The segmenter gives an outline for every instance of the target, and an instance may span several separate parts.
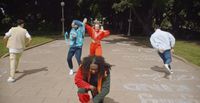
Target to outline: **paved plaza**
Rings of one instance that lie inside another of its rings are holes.
[[[162,61],[156,53],[154,49],[147,47],[142,46],[138,46],[136,41],[130,40],[124,37],[113,35],[103,40],[102,44],[103,50],[103,55],[106,59],[107,62],[113,65],[111,72],[111,88],[110,92],[105,99],[105,103],[200,103],[200,69],[192,66],[178,59],[174,58],[173,59],[172,67],[175,73],[171,77],[171,79],[167,79],[165,75],[165,70],[163,69],[163,65]],[[17,73],[16,76],[17,81],[13,83],[7,83],[8,74],[9,70],[9,58],[7,57],[0,60],[0,103],[78,103],[77,92],[76,94],[77,88],[74,82],[74,75],[69,77],[69,70],[68,66],[66,62],[66,57],[69,47],[64,40],[56,40],[41,46],[30,49],[24,52],[19,66],[20,73]],[[82,57],[89,55],[89,50],[90,38],[86,36],[85,40]],[[73,59],[75,68],[73,69],[77,70],[77,63],[74,57]]]

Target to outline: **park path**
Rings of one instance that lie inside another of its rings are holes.
[[[162,66],[162,62],[154,50],[151,48],[139,46],[139,45],[136,41],[130,40],[124,37],[114,35],[107,38],[102,42],[103,50],[103,55],[106,59],[106,61],[113,65],[111,72],[111,89],[109,94],[105,99],[105,103],[200,103],[200,69],[196,68],[185,63],[179,60],[180,59],[173,58],[173,61],[172,65],[174,72],[171,79],[166,79],[164,70]],[[69,49],[64,40],[57,40],[50,43],[28,50],[23,53],[22,59],[20,63],[19,68],[21,72],[16,75],[17,79],[16,83],[7,83],[9,64],[9,58],[7,57],[0,60],[0,103],[78,103],[78,99],[76,94],[77,88],[74,84],[74,76],[69,76],[66,61],[66,54]],[[83,53],[82,57],[87,56],[89,52],[90,37],[85,37],[85,43],[83,49]],[[74,61],[75,70],[77,70],[77,64],[74,57],[73,61]]]

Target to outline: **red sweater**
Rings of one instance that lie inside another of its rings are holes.
[[[75,76],[75,83],[79,89],[80,88],[90,89],[90,84],[83,80],[83,77],[81,69],[79,68]]]
[[[97,31],[89,25],[87,23],[86,25],[86,29],[89,35],[96,43],[100,43],[101,40],[106,37],[110,35],[110,31],[108,30],[99,30]]]

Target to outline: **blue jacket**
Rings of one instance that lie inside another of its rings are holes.
[[[85,29],[85,25],[81,22],[77,20],[72,21],[77,25],[78,25],[78,28],[77,29],[73,28],[71,29],[69,37],[70,43],[70,47],[82,47],[84,41]],[[67,38],[68,34],[66,31],[65,35],[65,39],[67,43]]]

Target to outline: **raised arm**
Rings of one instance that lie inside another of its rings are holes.
[[[76,24],[74,25],[83,26],[83,22],[82,22],[78,20],[74,20],[72,21]]]
[[[86,25],[86,29],[87,31],[89,36],[92,37],[93,35],[94,30],[93,29],[90,25],[86,24],[85,27]]]
[[[110,35],[110,31],[108,30],[104,30],[103,32],[103,36],[106,37]]]

